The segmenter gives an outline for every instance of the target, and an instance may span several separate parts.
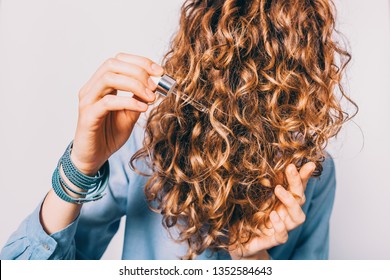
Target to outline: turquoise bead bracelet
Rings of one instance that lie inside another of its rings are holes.
[[[102,180],[105,175],[100,169],[97,174],[98,175],[92,176],[94,177],[85,175],[75,167],[73,163],[70,158],[71,153],[73,145],[73,140],[68,146],[62,157],[62,167],[66,177],[68,178],[71,183],[75,185],[84,190],[87,190],[95,188],[97,183]]]
[[[103,191],[107,188],[110,171],[108,161],[105,162],[98,172],[96,176],[88,176],[79,171],[74,165],[70,158],[70,154],[73,146],[73,141],[72,141],[59,161],[56,168],[53,173],[52,180],[52,186],[55,193],[63,200],[71,203],[80,204],[101,199],[104,195]],[[61,176],[60,169],[61,167],[68,180],[74,185],[82,189],[84,191],[77,191],[70,187]],[[82,196],[77,198],[70,195],[65,191],[67,190],[73,193]]]

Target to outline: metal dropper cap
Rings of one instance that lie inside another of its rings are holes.
[[[157,78],[153,77],[152,78],[155,82],[157,85],[157,87],[156,92],[164,96],[165,97],[175,89],[176,85],[176,81],[170,76],[166,74],[165,74],[162,76]]]
[[[172,93],[172,94],[176,95],[177,94],[176,89],[177,84],[175,79],[170,76],[166,74],[164,74],[164,75],[160,77],[156,77],[152,76],[151,78],[157,86],[156,91],[156,92],[165,97],[167,97],[167,95]],[[184,100],[198,110],[202,112],[208,112],[208,109],[202,104],[192,99],[193,100],[186,100],[190,98],[185,94],[182,93],[180,96],[181,99]]]

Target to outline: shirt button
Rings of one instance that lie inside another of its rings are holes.
[[[50,247],[47,243],[43,243],[45,244],[42,244],[43,248],[46,250],[50,251],[51,248]]]

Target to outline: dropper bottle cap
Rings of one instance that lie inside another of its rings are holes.
[[[157,86],[156,92],[165,97],[173,91],[175,91],[174,90],[176,86],[176,81],[170,76],[166,74],[162,75],[164,76],[158,77],[152,76],[151,78],[155,83]]]

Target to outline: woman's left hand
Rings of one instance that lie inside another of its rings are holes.
[[[280,186],[275,187],[275,194],[282,203],[278,208],[270,213],[270,226],[261,228],[263,236],[254,238],[244,246],[242,250],[238,248],[231,250],[230,253],[232,259],[269,259],[269,256],[266,250],[279,245],[286,243],[288,239],[288,232],[296,228],[304,222],[306,217],[302,209],[302,206],[305,202],[305,191],[308,180],[315,169],[315,165],[312,161],[304,165],[298,172],[294,164],[290,164],[286,169],[286,175],[289,185],[287,190]]]

